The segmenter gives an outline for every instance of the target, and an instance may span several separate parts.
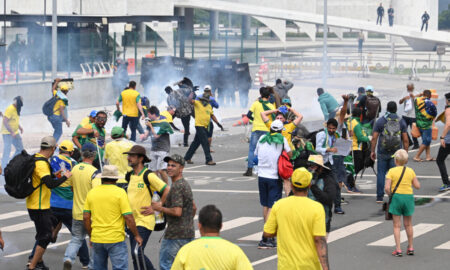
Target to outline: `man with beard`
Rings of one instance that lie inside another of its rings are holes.
[[[23,100],[21,96],[18,96],[13,99],[13,103],[7,107],[3,115],[2,127],[1,131],[3,139],[3,155],[1,165],[4,169],[8,163],[10,159],[11,145],[13,145],[16,151],[15,150],[14,156],[20,153],[23,149],[22,139],[21,138],[20,133],[23,133],[23,128],[20,126],[19,121],[20,112],[23,105]]]

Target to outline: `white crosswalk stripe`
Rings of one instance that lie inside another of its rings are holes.
[[[416,238],[420,236],[436,229],[444,225],[442,224],[437,224],[421,223],[414,226],[413,227],[414,234],[414,238]],[[395,246],[395,241],[393,235],[389,236],[374,242],[368,244],[368,246],[389,246],[387,247]],[[406,231],[402,229],[400,238],[402,243],[407,241]]]
[[[21,216],[28,215],[28,212],[26,211],[14,211],[12,212],[7,213],[3,214],[0,214],[0,220],[4,220],[17,217]]]
[[[442,244],[434,248],[435,249],[441,249],[450,250],[450,241],[447,242]]]
[[[262,217],[242,217],[234,219],[233,219],[229,221],[223,222],[221,232],[233,229],[237,227],[243,226],[263,219]],[[200,237],[200,233],[199,230],[196,230],[195,235],[196,238]]]
[[[4,227],[1,230],[5,232],[14,232],[34,227],[34,222],[30,221],[29,222],[25,222],[17,224]]]

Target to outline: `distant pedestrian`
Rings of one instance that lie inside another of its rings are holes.
[[[358,53],[362,53],[363,49],[363,44],[365,40],[365,37],[363,31],[359,31],[361,32],[358,35]]]
[[[252,270],[253,268],[249,260],[240,247],[220,237],[220,231],[222,228],[222,212],[213,205],[207,205],[200,210],[198,219],[199,221],[198,225],[201,237],[183,246],[179,251],[172,266],[172,270],[193,269],[212,269],[235,270]]]
[[[422,19],[422,23],[421,30],[422,32],[425,25],[425,29],[426,33],[428,29],[428,24],[430,17],[426,10],[420,19]]]
[[[286,99],[290,99],[289,94],[288,96],[289,89],[290,91],[293,87],[293,83],[287,80],[283,81],[281,79],[277,79],[276,81],[276,85],[273,88],[280,98],[280,100]]]
[[[384,16],[384,11],[385,13],[384,6],[383,8],[382,3],[380,3],[379,7],[377,9],[377,24],[376,22],[377,26],[379,22],[380,26],[382,25],[382,20]]]
[[[419,148],[418,151],[413,159],[414,161],[419,162],[423,161],[420,156],[425,150],[426,154],[426,158],[425,161],[436,161],[431,155],[431,147],[430,147],[432,139],[432,129],[435,117],[437,116],[437,111],[436,107],[430,99],[432,94],[430,90],[424,90],[422,94],[414,100],[414,105],[416,117],[416,124],[420,132],[422,139],[422,143]]]
[[[119,177],[117,167],[113,165],[105,165],[100,176],[102,184],[90,190],[87,195],[83,210],[83,215],[84,227],[88,232],[94,251],[94,270],[108,270],[108,257],[110,260],[114,270],[128,270],[128,249],[125,240],[125,224],[133,236],[138,245],[142,246],[143,241],[136,227],[126,192],[123,189],[116,186],[116,182]]]
[[[394,22],[394,8],[393,10],[392,6],[391,4],[388,10],[388,16],[389,22],[389,26],[392,27]]]
[[[59,85],[60,79],[55,79],[52,89],[52,94],[57,100],[53,108],[53,114],[47,117],[52,126],[54,130],[53,136],[57,142],[58,142],[63,132],[62,127],[62,123],[65,122],[68,128],[70,126],[70,122],[68,118],[68,110],[67,112],[68,102],[67,96],[69,89],[67,84]]]
[[[392,215],[395,244],[396,248],[392,255],[398,257],[402,256],[400,233],[401,227],[401,218],[403,215],[403,222],[408,240],[407,255],[414,255],[413,240],[413,234],[412,217],[415,205],[412,186],[416,189],[420,189],[420,184],[414,171],[410,168],[405,166],[408,160],[408,153],[403,149],[395,151],[394,158],[396,167],[390,169],[386,176],[385,191],[390,197],[389,211]]]
[[[450,92],[445,94],[446,101],[445,116],[445,126],[440,138],[440,143],[441,143],[437,157],[436,162],[438,166],[441,176],[443,184],[438,191],[442,192],[450,190],[450,184],[449,180],[446,166],[445,161],[447,157],[450,153]]]
[[[3,114],[1,131],[3,139],[3,153],[1,165],[4,169],[10,160],[11,146],[14,145],[15,151],[14,156],[18,155],[23,149],[22,139],[20,134],[23,133],[23,129],[20,124],[20,117],[21,109],[23,105],[23,100],[21,96],[18,96],[13,99],[13,103],[6,108]]]
[[[339,103],[337,101],[331,94],[324,92],[324,88],[318,88],[317,91],[317,95],[319,96],[318,101],[320,105],[322,112],[324,116],[324,120],[326,121],[331,118],[334,118],[339,107]]]
[[[139,111],[141,114],[143,120],[145,115],[141,103],[141,97],[138,91],[136,91],[136,81],[130,81],[128,88],[121,92],[118,99],[116,103],[117,110],[120,111],[120,103],[122,103],[122,112],[123,118],[122,123],[122,127],[125,131],[125,134],[129,125],[131,131],[131,135],[130,139],[133,141],[136,141],[136,135],[137,127],[139,123]]]
[[[369,85],[365,87],[366,95],[362,96],[359,102],[358,107],[362,108],[362,121],[361,119],[362,124],[372,123],[371,124],[372,127],[375,121],[378,117],[380,112],[381,112],[381,102],[379,98],[373,95],[374,91],[374,90],[373,86]]]
[[[275,203],[267,221],[264,226],[264,236],[268,238],[277,236],[278,240],[278,246],[277,250],[279,270],[304,269],[329,270],[328,253],[325,225],[325,215],[323,207],[320,203],[314,201],[307,197],[313,175],[304,168],[300,168],[295,170],[291,178],[291,185],[294,195],[281,199]]]
[[[406,124],[411,128],[412,128],[413,123],[417,122],[416,121],[416,117],[414,105],[415,98],[419,96],[414,90],[414,84],[410,82],[407,86],[407,90],[399,101],[400,106],[402,103],[404,106],[404,112],[402,117]],[[413,146],[413,150],[418,149],[419,147],[418,139],[413,136],[409,136],[409,134],[408,133],[409,146]]]

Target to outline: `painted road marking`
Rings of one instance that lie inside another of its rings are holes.
[[[20,252],[4,256],[4,257],[9,258],[11,258],[27,254],[30,254],[32,250],[30,249],[28,250],[27,250]],[[58,243],[48,245],[47,249],[56,247],[68,244],[70,241],[71,240],[66,240],[68,241],[65,241]]]
[[[242,193],[255,194],[259,194],[259,191],[255,190],[222,190],[204,189],[192,189],[193,192],[203,192],[220,193]]]
[[[0,220],[4,220],[6,219],[13,218],[21,216],[28,215],[28,212],[26,211],[15,211],[7,213],[3,214],[0,214]]]
[[[450,241],[447,242],[442,244],[434,248],[435,249],[441,249],[450,250]]]
[[[229,221],[223,222],[221,232],[233,229],[237,227],[243,226],[254,222],[259,221],[263,219],[262,217],[242,217],[234,219],[233,219]],[[195,235],[196,239],[200,237],[200,233],[199,230],[196,230]]]
[[[414,233],[414,238],[416,238],[421,235],[425,234],[438,228],[444,225],[442,224],[437,224],[421,223],[419,224],[418,224],[413,227]],[[395,246],[395,242],[393,234],[392,235],[368,244],[368,246],[383,246],[390,247]],[[400,238],[402,243],[407,241],[407,238],[406,231],[402,229]]]
[[[245,159],[248,157],[246,156],[242,157],[226,160],[217,162],[216,163],[216,164],[220,164],[227,163],[239,160]],[[210,166],[208,165],[200,165],[198,166],[188,167],[183,170],[186,171],[192,169],[200,168]]]
[[[5,232],[14,232],[30,228],[34,228],[34,222],[28,221],[30,222],[26,222],[13,225],[4,227],[1,230]]]

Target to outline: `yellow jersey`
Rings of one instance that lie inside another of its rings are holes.
[[[35,168],[32,174],[32,185],[36,188],[31,195],[26,198],[26,204],[28,209],[35,209],[33,210],[40,209],[38,210],[50,209],[50,203],[51,191],[45,184],[41,183],[41,179],[47,176],[51,176],[50,166],[48,162],[41,160],[37,160],[35,163]],[[36,152],[35,157],[46,158],[41,154]]]
[[[254,119],[253,121],[253,125],[252,132],[255,131],[265,131],[269,132],[270,130],[265,124],[261,116],[261,112],[265,111],[261,102],[259,101],[255,101],[250,108],[250,110],[253,114]],[[269,110],[274,110],[275,108],[273,104],[269,103],[267,103],[267,108],[268,106]]]
[[[53,110],[53,114],[56,115],[61,115],[60,108],[61,107],[65,108],[66,106],[63,100],[62,99],[58,99],[55,104]],[[58,92],[54,90],[53,92],[53,96],[55,96],[57,93]]]
[[[166,117],[166,121],[170,123],[173,123],[173,117],[168,111],[164,111],[160,113],[160,115]]]
[[[407,166],[401,182],[400,183],[398,189],[396,190],[396,194],[413,194],[412,183],[413,180],[416,176],[414,170],[408,167]],[[386,179],[391,179],[391,192],[393,191],[400,177],[403,170],[403,166],[396,166],[398,167],[391,168],[386,175]]]
[[[119,138],[121,139],[114,140],[106,144],[105,149],[104,159],[107,160],[107,164],[115,165],[118,169],[120,180],[124,179],[126,173],[132,169],[128,165],[127,155],[123,154],[131,149],[134,144],[133,142],[128,140],[124,138]]]
[[[8,106],[3,114],[4,118],[8,118],[8,124],[13,134],[18,134],[19,132],[19,116],[17,110],[17,108],[12,104]],[[5,126],[3,119],[2,122],[2,134],[11,134]]]
[[[123,91],[122,91],[119,97],[118,101],[123,103],[122,104],[122,113],[124,116],[133,117],[137,117],[139,116],[139,112],[137,104],[142,101],[139,92],[133,89],[127,89]]]
[[[213,111],[212,107],[208,102],[206,106],[203,105],[201,101],[197,100],[194,100],[195,120],[195,126],[203,127],[208,128],[209,125],[211,120],[211,115],[213,115]]]

